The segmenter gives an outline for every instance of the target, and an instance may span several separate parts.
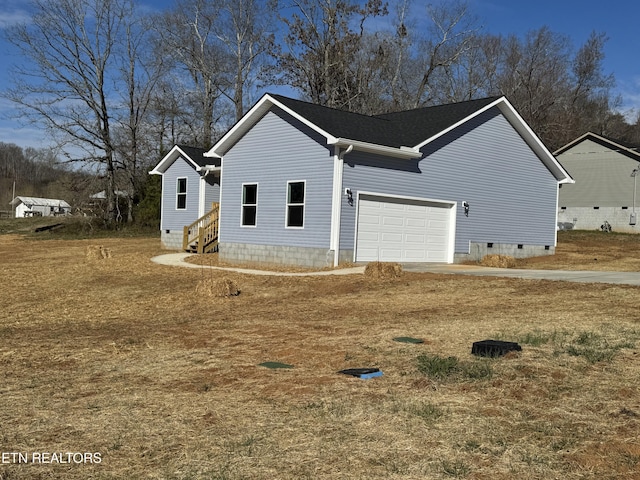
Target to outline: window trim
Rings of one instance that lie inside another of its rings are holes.
[[[241,184],[241,197],[240,202],[241,206],[240,219],[240,226],[243,228],[257,228],[258,199],[259,182],[247,182]],[[244,225],[244,206],[255,206],[255,223],[252,225]],[[256,204],[250,204],[244,203],[245,191],[246,186],[256,186]]]
[[[307,180],[292,180],[287,182],[285,193],[285,229],[304,229],[305,223],[306,210],[307,190],[306,186]],[[289,201],[290,185],[296,183],[303,183],[303,203],[290,203]],[[302,206],[302,226],[289,226],[289,206]]]
[[[187,210],[187,203],[188,195],[187,197],[188,189],[188,177],[176,177],[176,197],[175,210],[180,211]],[[184,207],[182,208],[179,207],[179,200],[180,196],[184,196]],[[184,192],[180,192],[180,180],[184,180]]]

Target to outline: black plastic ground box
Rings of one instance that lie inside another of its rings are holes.
[[[495,340],[484,340],[473,343],[471,353],[478,356],[493,357],[501,356],[511,351],[521,351],[522,349],[519,343]]]

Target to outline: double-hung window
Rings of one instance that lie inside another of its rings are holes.
[[[286,222],[286,227],[301,228],[304,226],[305,189],[305,181],[291,181],[287,183],[287,199]]]
[[[257,216],[257,194],[258,184],[242,184],[242,211],[241,226],[256,226]]]
[[[186,209],[187,205],[187,177],[183,178],[177,178],[176,193],[176,209],[181,210]]]

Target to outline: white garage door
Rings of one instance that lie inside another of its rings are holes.
[[[416,262],[449,262],[451,245],[451,212],[452,204],[396,198],[361,195],[359,201],[356,247],[356,261],[366,262],[373,261]]]

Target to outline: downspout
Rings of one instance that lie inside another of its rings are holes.
[[[340,224],[341,220],[342,192],[343,174],[343,168],[344,156],[353,150],[353,145],[349,145],[346,149],[340,151],[334,157],[333,195],[332,202],[332,213],[331,236],[330,244],[331,248],[334,252],[333,266],[337,267],[339,263]]]
[[[208,169],[204,169],[204,173],[200,176],[199,191],[199,199],[198,214],[198,218],[203,216],[207,210],[205,205],[206,201],[206,178],[212,171]]]
[[[204,214],[205,194],[205,190],[204,183],[205,185],[206,170],[203,176],[202,174],[199,179],[199,183],[198,214],[198,218],[202,217]]]

